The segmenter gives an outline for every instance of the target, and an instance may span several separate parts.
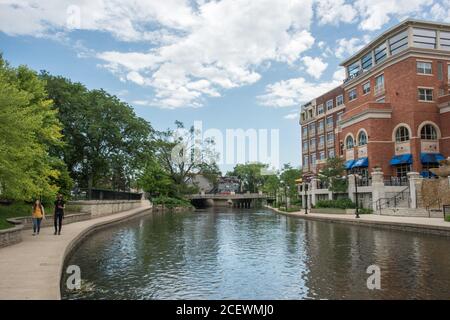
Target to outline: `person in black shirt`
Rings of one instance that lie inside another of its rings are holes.
[[[55,206],[54,215],[54,226],[55,230],[54,235],[58,234],[59,236],[61,233],[62,221],[64,217],[64,214],[65,202],[63,198],[62,194],[58,194],[56,201],[54,202]]]

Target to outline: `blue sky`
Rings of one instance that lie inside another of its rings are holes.
[[[116,0],[66,1],[0,0],[0,52],[14,66],[25,64],[36,70],[45,70],[83,83],[89,88],[103,88],[132,105],[138,115],[148,120],[157,130],[172,127],[175,120],[183,121],[187,126],[200,119],[203,123],[203,129],[216,128],[224,132],[228,129],[278,129],[280,133],[280,162],[300,166],[300,132],[298,122],[298,112],[300,105],[338,85],[343,78],[343,72],[338,66],[340,61],[352,54],[378,34],[407,17],[450,22],[450,0],[381,0],[377,1],[363,0],[350,1],[340,0],[225,0],[219,1],[189,0],[142,0],[122,2]],[[225,171],[232,166],[221,166]]]

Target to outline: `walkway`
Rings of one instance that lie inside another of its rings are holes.
[[[304,210],[290,213],[283,212],[272,207],[271,209],[281,214],[289,216],[294,216],[299,218],[325,221],[339,223],[345,223],[368,226],[371,227],[377,227],[401,230],[418,232],[436,234],[450,236],[450,222],[446,222],[443,218],[404,217],[379,215],[375,214],[362,214],[359,219],[356,219],[354,214],[333,214],[311,213],[305,214]]]
[[[53,235],[53,227],[48,227],[41,229],[40,236],[33,237],[30,230],[24,230],[22,235],[23,239],[21,243],[0,249],[0,299],[46,299],[51,300],[60,299],[60,281],[64,260],[71,247],[80,239],[89,232],[98,227],[131,218],[150,209],[150,205],[145,206],[131,210],[90,220],[64,225],[60,236]]]

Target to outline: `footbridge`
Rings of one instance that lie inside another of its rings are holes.
[[[245,193],[243,194],[194,194],[187,197],[196,208],[217,207],[249,208],[254,208],[266,203],[271,197],[265,194],[257,193]]]

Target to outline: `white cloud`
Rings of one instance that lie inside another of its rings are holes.
[[[209,2],[199,5],[195,20],[197,23],[188,29],[184,35],[175,43],[159,46],[146,53],[130,52],[105,52],[98,54],[98,58],[106,62],[102,65],[120,77],[152,87],[156,92],[152,105],[168,108],[174,108],[190,106],[195,107],[201,106],[205,97],[219,97],[224,90],[255,83],[260,79],[259,69],[271,61],[276,61],[292,64],[300,59],[302,53],[313,46],[315,40],[308,30],[312,17],[312,1],[299,1],[281,0],[276,3],[268,0],[256,1],[242,0]],[[318,66],[320,73],[323,63]]]
[[[336,41],[337,46],[335,50],[335,56],[340,59],[342,59],[347,58],[355,53],[364,47],[370,40],[371,39],[367,36],[362,37],[364,38],[355,38],[347,39],[343,38]]]
[[[284,119],[290,120],[294,120],[298,118],[299,116],[298,112],[294,112],[289,114],[288,114],[284,116]]]
[[[317,79],[319,79],[328,66],[328,64],[324,62],[323,62],[321,58],[314,58],[307,56],[306,56],[302,58],[302,61],[306,67],[306,72],[313,77]]]
[[[337,25],[339,22],[350,23],[354,22],[357,17],[357,12],[352,5],[348,3],[344,0],[317,0],[315,10],[317,18],[320,24],[332,24]]]
[[[333,80],[326,82],[309,82],[303,77],[289,79],[280,81],[266,86],[264,94],[258,97],[259,102],[261,105],[279,108],[297,106],[299,106],[329,91],[342,84],[342,82],[344,75],[342,71],[344,69],[338,69],[333,75]]]
[[[430,17],[438,21],[443,21],[449,23],[450,23],[450,0],[445,0],[441,2],[443,3],[435,3],[432,7],[430,11]]]
[[[354,5],[354,6],[359,13],[361,21],[360,26],[361,29],[370,31],[379,30],[394,17],[400,19],[406,18],[407,16],[420,17],[430,8],[425,8],[433,4],[434,0],[379,0],[375,1],[371,0],[357,0]]]

